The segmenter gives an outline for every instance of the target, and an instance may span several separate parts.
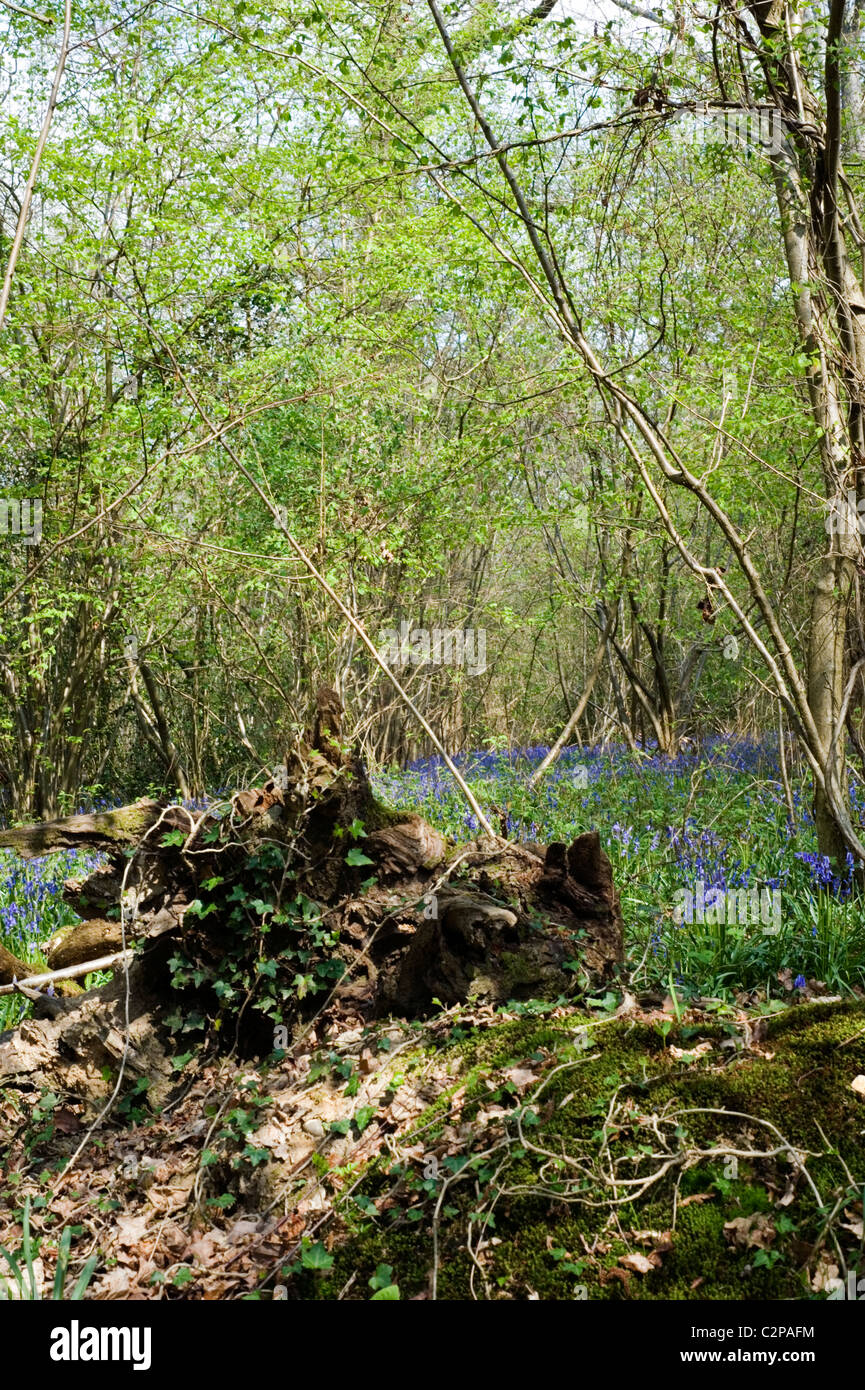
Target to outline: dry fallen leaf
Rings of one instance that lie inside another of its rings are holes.
[[[262,1126],[250,1136],[250,1142],[256,1146],[271,1149],[276,1149],[284,1143],[288,1130],[270,1121]]]
[[[851,1089],[858,1094],[865,1097],[865,1075],[859,1073],[851,1083]]]
[[[703,1041],[695,1046],[688,1048],[679,1048],[670,1044],[668,1049],[669,1053],[677,1060],[687,1059],[688,1060],[694,1060],[704,1055],[712,1050],[713,1044],[708,1041]]]
[[[765,1038],[768,1026],[768,1020],[765,1018],[755,1018],[757,1019],[747,1020],[743,1023],[743,1035],[745,1046],[750,1049],[755,1043],[759,1042]]]
[[[776,1231],[770,1219],[764,1213],[753,1213],[749,1216],[739,1217],[725,1223],[724,1230],[729,1242],[741,1248],[748,1249],[755,1247],[765,1249],[770,1246],[775,1237]]]
[[[233,1223],[227,1234],[230,1241],[233,1243],[249,1235],[258,1233],[259,1229],[259,1225],[258,1221],[245,1219],[239,1219]]]
[[[0,1300],[21,1301],[21,1291],[18,1281],[6,1260],[0,1255]],[[33,1272],[37,1291],[41,1294],[44,1287],[45,1274],[43,1262],[40,1257],[34,1257],[33,1262]],[[30,1275],[25,1266],[19,1265],[23,1276],[26,1300],[30,1299]]]
[[[94,1287],[93,1293],[100,1298],[109,1299],[120,1296],[128,1292],[131,1286],[131,1276],[129,1271],[118,1267],[106,1273]]]
[[[661,1265],[660,1257],[654,1256],[647,1257],[637,1252],[633,1252],[619,1258],[619,1264],[625,1268],[641,1274],[648,1274]]]
[[[651,1245],[654,1252],[666,1252],[672,1249],[673,1242],[671,1231],[641,1230],[630,1233],[630,1237],[641,1244]]]
[[[117,1241],[120,1246],[133,1246],[143,1239],[148,1229],[149,1212],[139,1216],[119,1217],[116,1223]]]
[[[812,1290],[819,1293],[823,1292],[828,1293],[842,1286],[842,1282],[839,1277],[839,1267],[831,1261],[830,1257],[824,1253],[820,1257],[818,1264],[811,1281]]]
[[[187,1204],[195,1182],[195,1172],[191,1169],[185,1173],[175,1171],[168,1179],[162,1179],[159,1186],[150,1187],[147,1192],[147,1201],[161,1215],[172,1214],[180,1210]],[[167,1165],[161,1165],[163,1170]]]
[[[225,1233],[218,1228],[212,1228],[207,1232],[196,1236],[190,1242],[186,1255],[186,1261],[192,1259],[201,1264],[206,1264],[214,1257],[218,1249],[223,1249],[228,1243],[228,1239]]]
[[[538,1080],[536,1073],[526,1068],[513,1067],[505,1070],[504,1073],[505,1077],[515,1085],[521,1091]]]
[[[479,1128],[487,1128],[495,1122],[500,1121],[514,1113],[498,1105],[493,1105],[488,1108],[479,1110],[476,1116],[475,1122]]]

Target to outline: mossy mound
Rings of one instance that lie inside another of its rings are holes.
[[[482,1030],[457,1016],[448,1037],[400,1056],[400,1071],[442,1078],[438,1095],[397,1143],[367,1164],[332,1169],[337,1217],[328,1271],[295,1267],[287,1276],[290,1299],[368,1299],[378,1267],[390,1266],[402,1299],[439,1298],[735,1300],[826,1298],[830,1265],[859,1272],[865,1155],[865,1101],[850,1085],[865,1069],[865,1003],[807,1004],[758,1023],[759,1042],[707,1017],[670,1028],[649,1014],[604,1021],[561,1007],[550,1016],[484,1020]]]

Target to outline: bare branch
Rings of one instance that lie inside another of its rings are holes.
[[[40,988],[56,981],[80,978],[94,971],[113,969],[122,964],[128,963],[132,959],[133,953],[131,949],[71,966],[57,971],[35,975],[8,985],[0,985],[0,996]]]
[[[6,314],[13,276],[23,241],[33,193],[44,149],[56,107],[69,48],[71,25],[71,0],[65,0],[64,25],[62,40],[47,109],[31,165],[30,172],[21,205],[18,221],[0,297],[0,327],[2,327]]]
[[[44,15],[13,2],[13,0],[0,0],[0,3],[6,8],[43,23],[50,25],[54,25],[54,20],[49,16]]]
[[[676,33],[677,29],[675,24],[664,17],[662,11],[653,11],[631,3],[627,0],[612,0],[617,7],[631,15],[632,17],[645,19],[672,33]]]

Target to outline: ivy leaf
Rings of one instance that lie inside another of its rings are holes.
[[[304,1249],[301,1256],[301,1262],[304,1269],[322,1271],[330,1269],[334,1262],[333,1258],[326,1250],[321,1241],[316,1243]]]
[[[393,1267],[386,1263],[382,1263],[378,1265],[374,1274],[368,1281],[369,1287],[375,1291],[383,1289],[393,1284]]]

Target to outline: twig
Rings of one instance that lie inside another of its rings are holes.
[[[68,54],[71,26],[71,0],[65,0],[64,27],[60,50],[46,112],[34,154],[27,183],[20,206],[19,216],[0,297],[0,327],[2,327],[6,314],[13,276],[23,241],[34,189],[44,149],[56,107],[62,78]]]
[[[51,972],[33,976],[10,984],[0,986],[0,995],[10,994],[26,988],[38,989],[59,980],[80,978],[94,971],[111,969],[131,958],[134,952],[127,950],[64,968]]]
[[[51,17],[29,9],[22,6],[14,2],[14,0],[0,0],[4,8],[17,12],[44,24],[53,25],[54,21]]]

